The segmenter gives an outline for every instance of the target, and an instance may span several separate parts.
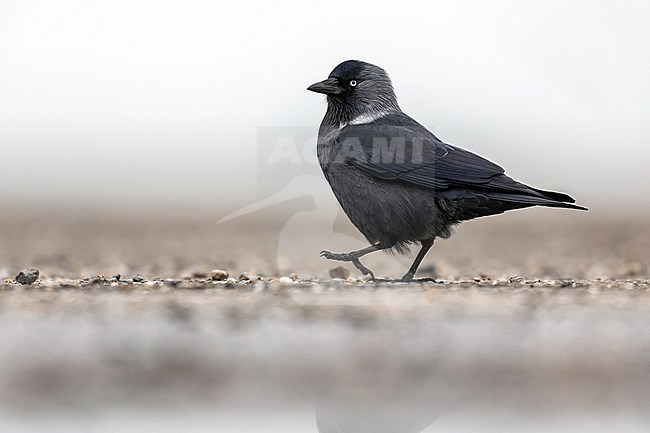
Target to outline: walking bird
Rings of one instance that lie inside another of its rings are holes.
[[[369,247],[346,253],[320,252],[327,259],[351,262],[365,275],[375,278],[374,273],[360,262],[361,257],[372,252],[391,249],[399,253],[406,253],[413,244],[420,244],[420,249],[412,265],[401,280],[408,281],[413,279],[421,262],[437,238],[448,238],[452,233],[452,228],[463,221],[532,206],[541,206],[587,210],[568,195],[534,188],[508,177],[500,166],[464,149],[445,143],[401,110],[388,75],[382,68],[362,61],[350,60],[337,65],[326,80],[310,85],[307,90],[327,95],[327,109],[319,129],[317,151],[321,168],[337,199],[351,221],[370,243]]]

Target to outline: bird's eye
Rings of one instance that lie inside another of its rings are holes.
[[[349,83],[351,87],[355,87],[357,85],[357,81],[355,80],[351,80]]]

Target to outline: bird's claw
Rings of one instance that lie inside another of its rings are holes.
[[[341,261],[351,261],[355,259],[348,254],[350,253],[334,253],[326,250],[322,250],[324,251],[321,251],[320,256],[325,258],[327,259]]]
[[[351,262],[364,275],[369,275],[372,281],[376,279],[373,272],[362,264],[357,256],[353,254],[349,253],[334,253],[327,250],[322,250],[320,256],[330,260],[342,261],[347,262]]]
[[[352,262],[355,267],[365,275],[369,275],[371,280],[375,280],[376,279],[373,272],[368,268],[363,265],[359,260],[360,259],[356,259],[352,260]]]

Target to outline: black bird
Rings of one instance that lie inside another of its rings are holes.
[[[566,194],[537,189],[516,181],[505,175],[503,168],[471,152],[445,143],[401,110],[388,75],[382,68],[361,61],[349,60],[338,65],[326,80],[310,85],[308,90],[327,95],[327,110],[319,129],[317,152],[322,170],[341,206],[352,222],[372,245],[365,248],[347,253],[320,252],[322,257],[334,260],[351,262],[365,275],[375,278],[373,272],[359,261],[360,257],[375,251],[391,249],[399,253],[406,253],[411,245],[420,243],[421,249],[402,281],[412,280],[421,262],[437,237],[448,238],[454,226],[466,220],[533,206],[543,206],[587,210]]]

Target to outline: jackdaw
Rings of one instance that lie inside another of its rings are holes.
[[[403,282],[412,280],[421,262],[437,237],[448,238],[452,233],[452,228],[463,221],[532,206],[543,206],[587,210],[576,204],[573,198],[563,193],[540,190],[516,181],[505,175],[503,168],[471,152],[445,143],[400,109],[389,77],[382,68],[361,61],[349,60],[338,65],[325,80],[309,86],[308,90],[327,95],[327,109],[319,129],[317,151],[321,168],[337,199],[351,221],[370,243],[368,247],[347,253],[321,252],[321,256],[333,260],[352,262],[363,274],[375,278],[373,272],[359,261],[360,257],[378,250],[390,250],[405,254],[411,245],[420,244],[421,248],[408,272],[402,278]]]

